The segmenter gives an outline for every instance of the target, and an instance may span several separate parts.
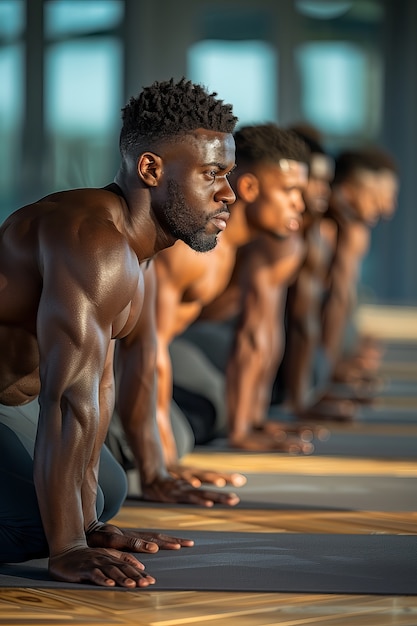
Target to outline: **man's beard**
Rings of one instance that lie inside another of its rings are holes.
[[[196,222],[193,210],[186,202],[184,196],[178,183],[170,178],[167,183],[168,187],[168,200],[162,209],[163,218],[170,233],[176,238],[181,240],[197,252],[207,252],[213,249],[217,243],[217,234],[210,234],[206,233],[205,229],[207,221],[202,225]]]

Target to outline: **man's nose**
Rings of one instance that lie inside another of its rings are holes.
[[[216,200],[222,201],[224,203],[228,205],[234,203],[236,199],[236,196],[228,180],[229,179],[225,179],[222,187],[216,195]]]
[[[296,209],[299,213],[303,213],[305,210],[305,202],[303,197],[301,193],[299,193],[296,202]]]

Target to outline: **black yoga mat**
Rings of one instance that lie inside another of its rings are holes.
[[[156,579],[156,584],[146,590],[277,592],[362,594],[417,595],[417,537],[404,535],[354,535],[239,533],[189,531],[186,536],[196,541],[195,547],[173,552],[161,551],[154,555],[137,555]],[[46,561],[33,561],[23,564],[0,566],[0,587],[18,587],[91,589],[92,585],[80,585],[49,581],[46,572]],[[163,531],[175,535],[177,531]]]

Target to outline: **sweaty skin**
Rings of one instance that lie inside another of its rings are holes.
[[[151,501],[174,502],[211,506],[215,503],[236,504],[239,500],[235,494],[223,494],[213,491],[196,488],[203,482],[212,482],[218,486],[221,479],[228,480],[235,485],[243,484],[244,478],[237,474],[230,475],[224,474],[206,475],[205,471],[192,468],[184,468],[184,476],[178,471],[174,472],[167,453],[167,434],[172,440],[176,462],[176,450],[169,417],[169,405],[167,412],[167,424],[165,430],[161,424],[160,407],[157,412],[158,428],[151,416],[155,415],[156,396],[154,382],[157,360],[158,362],[158,400],[161,396],[163,381],[160,376],[161,333],[156,334],[156,327],[159,320],[155,314],[156,295],[160,290],[156,288],[156,265],[160,255],[166,259],[165,252],[181,249],[182,254],[175,255],[178,261],[177,269],[181,278],[188,275],[190,270],[197,268],[188,262],[202,259],[217,257],[218,244],[214,250],[203,254],[195,252],[179,240],[171,249],[161,252],[151,261],[145,272],[145,294],[146,316],[150,319],[144,324],[144,310],[134,329],[127,337],[117,342],[116,358],[117,376],[117,384],[116,405],[126,433],[128,442],[135,458],[140,478],[143,498]],[[167,299],[165,303],[169,308],[160,310],[166,312],[164,318],[169,328],[175,317],[172,302]],[[200,476],[202,482],[196,483],[196,476]],[[146,411],[143,410],[144,406],[152,407]],[[191,480],[187,472],[191,472]]]
[[[241,182],[240,194],[247,199],[247,218],[257,229],[257,236],[250,242],[240,248],[232,277],[227,289],[215,300],[203,309],[201,318],[205,320],[227,319],[238,316],[239,321],[232,351],[227,367],[226,380],[226,399],[228,411],[228,436],[230,445],[239,449],[265,451],[310,452],[313,446],[304,438],[310,438],[311,432],[302,427],[293,427],[266,420],[265,416],[269,403],[273,379],[282,356],[284,343],[284,309],[288,284],[292,281],[303,258],[304,246],[299,233],[304,206],[302,192],[307,182],[307,165],[289,161],[290,167],[284,171],[278,166],[265,167],[261,164],[255,173]]]
[[[124,530],[98,522],[95,509],[99,454],[105,438],[114,405],[113,357],[115,340],[126,339],[138,322],[144,299],[144,279],[142,263],[176,241],[168,217],[171,204],[170,181],[179,181],[186,201],[185,211],[177,217],[184,231],[214,245],[220,228],[216,221],[235,197],[226,176],[234,166],[234,141],[232,135],[199,129],[188,134],[175,145],[162,146],[158,154],[143,152],[136,162],[124,163],[113,184],[103,189],[84,189],[54,193],[13,213],[0,228],[0,402],[11,406],[23,404],[39,396],[40,413],[34,460],[34,479],[41,516],[49,548],[49,571],[54,578],[71,582],[87,581],[106,586],[144,587],[156,581],[143,571],[143,565],[126,552],[155,552],[159,546],[177,548],[183,545],[193,545],[191,541]],[[144,414],[151,410],[154,395],[152,370],[148,368],[148,390]],[[224,163],[214,181],[211,174],[213,163]],[[147,417],[147,437],[153,440],[155,430]],[[148,480],[152,479],[152,467],[148,467]]]
[[[330,264],[334,250],[336,227],[333,222],[325,218],[331,191],[330,183],[333,177],[333,164],[324,154],[316,152],[310,156],[310,167],[308,183],[303,194],[306,209],[303,216],[302,233],[305,246],[304,257],[295,278],[288,291],[287,312],[286,349],[284,360],[285,391],[286,391],[285,403],[296,416],[311,402],[311,376],[315,351],[320,342],[321,324],[321,306]],[[326,237],[322,234],[326,230]]]
[[[293,162],[287,172],[277,164],[261,164],[257,176],[238,168],[231,176],[232,187],[237,190],[237,200],[233,205],[226,229],[220,234],[218,245],[211,251],[204,254],[196,253],[180,241],[156,255],[152,263],[157,277],[156,298],[157,365],[158,384],[157,390],[157,418],[166,466],[177,480],[173,481],[165,476],[161,479],[148,481],[143,478],[143,464],[149,465],[155,473],[161,458],[146,447],[135,455],[143,463],[139,469],[144,497],[151,500],[192,503],[208,506],[218,503],[236,505],[240,499],[233,493],[220,493],[199,488],[202,483],[211,483],[217,486],[228,484],[239,487],[247,480],[240,474],[221,473],[180,465],[170,419],[170,405],[172,397],[172,368],[168,348],[173,338],[182,332],[196,319],[203,308],[226,289],[235,266],[236,254],[239,247],[263,233],[271,233],[272,248],[276,247],[267,262],[273,261],[271,272],[274,276],[272,290],[291,275],[299,258],[299,245],[295,241],[288,246],[283,241],[298,231],[303,204],[301,200],[301,190],[306,181],[307,169],[305,164]],[[124,369],[132,378],[128,384],[123,385],[124,391],[118,406],[123,422],[129,414],[136,415],[131,423],[140,423],[143,388],[135,371],[141,371],[135,364],[135,351],[141,347],[131,332],[128,352],[125,347],[117,352],[129,360],[129,367]],[[282,428],[272,448],[281,451],[306,449],[306,444],[297,436],[282,442]],[[135,426],[136,433],[144,430]],[[279,252],[284,244],[285,253]],[[133,443],[134,452],[138,444]]]
[[[251,236],[240,203],[234,203],[226,230],[220,235],[218,244],[215,249],[203,255],[194,252],[179,241],[172,248],[165,250],[155,257],[154,263],[158,280],[156,303],[156,313],[158,340],[157,359],[158,387],[157,417],[167,465],[173,475],[183,478],[198,488],[203,483],[211,483],[217,486],[231,485],[240,486],[247,481],[241,474],[221,473],[185,466],[179,462],[170,419],[170,406],[172,398],[172,367],[169,352],[169,346],[172,340],[186,329],[198,316],[203,306],[219,294],[226,286],[234,266],[237,246]],[[204,492],[200,491],[194,495],[205,505],[210,506],[215,502],[232,505],[239,503],[239,498],[233,493],[222,494],[215,492]]]
[[[269,407],[273,380],[283,354],[285,333],[284,326],[284,312],[288,284],[293,280],[303,255],[303,243],[299,235],[293,235],[286,240],[278,241],[265,233],[241,250],[241,262],[238,269],[241,297],[239,321],[226,371],[229,430],[229,443],[234,448],[256,451],[266,451],[311,452],[312,446],[304,437],[310,437],[310,432],[264,419]]]
[[[340,359],[343,334],[356,302],[356,292],[361,264],[369,249],[372,228],[378,220],[381,214],[379,178],[374,172],[360,171],[350,179],[334,187],[330,200],[329,218],[324,221],[323,236],[334,250],[328,273],[327,284],[327,292],[321,312],[321,333],[320,342],[329,363],[330,379],[333,379]],[[339,396],[328,392],[324,389],[318,399],[299,413],[300,417],[305,420],[350,420],[354,418],[357,406],[357,401],[361,399],[361,391],[353,385],[346,387],[347,391],[346,396]]]

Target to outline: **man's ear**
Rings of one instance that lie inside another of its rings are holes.
[[[146,152],[141,154],[137,162],[137,172],[140,179],[148,186],[153,187],[157,185],[162,175],[163,170],[161,157],[151,152]]]
[[[257,177],[251,173],[246,173],[238,177],[236,183],[237,193],[240,198],[247,203],[253,203],[256,199],[259,193],[259,182]]]

